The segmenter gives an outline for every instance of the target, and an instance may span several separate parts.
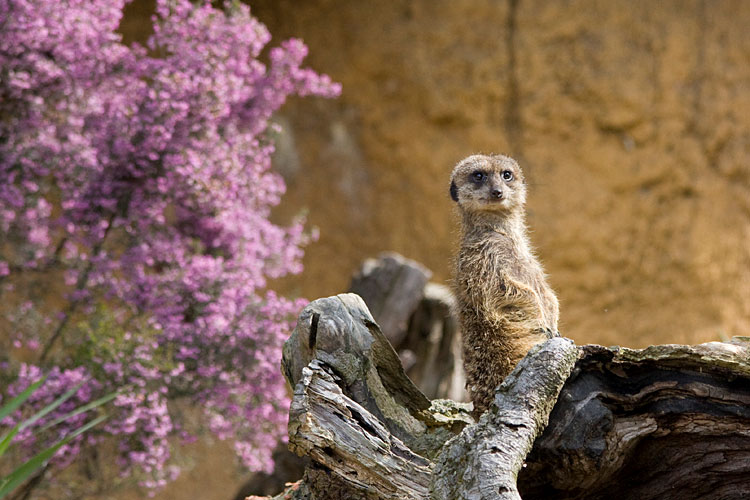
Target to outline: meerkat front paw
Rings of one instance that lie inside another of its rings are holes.
[[[546,335],[548,339],[551,339],[556,337],[560,337],[560,333],[556,330],[554,330],[550,328],[540,328],[538,331],[542,334]]]

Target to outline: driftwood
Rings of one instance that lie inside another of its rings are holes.
[[[306,484],[325,498],[429,498],[431,483],[437,498],[457,498],[490,488],[495,492],[504,487],[509,493],[515,492],[515,477],[577,357],[577,352],[571,341],[553,339],[528,357],[508,379],[516,381],[502,386],[498,394],[498,403],[477,426],[446,447],[445,442],[471,421],[467,406],[441,400],[430,403],[405,375],[397,356],[373,320],[362,300],[355,294],[345,294],[314,302],[303,311],[293,334],[284,349],[284,368],[287,378],[295,387],[289,426],[290,448],[297,453],[310,456],[319,466],[307,469]],[[492,457],[479,456],[475,464],[457,474],[455,461],[462,462],[474,446],[498,452]],[[538,398],[528,397],[528,393],[538,394]],[[456,489],[443,487],[451,483]]]
[[[427,283],[424,289],[424,295],[410,318],[407,333],[398,349],[399,354],[407,374],[428,398],[444,398],[460,401],[468,401],[468,395],[465,388],[466,380],[463,364],[462,342],[457,319],[454,314],[455,310],[455,300],[452,293],[446,286],[434,283]],[[408,365],[404,361],[410,357]]]
[[[735,338],[731,343],[712,343],[695,346],[657,346],[642,350],[588,346],[577,348],[565,339],[553,339],[532,351],[498,389],[494,406],[475,424],[469,415],[469,406],[447,400],[428,400],[406,376],[397,356],[358,295],[346,294],[314,301],[301,313],[296,329],[284,349],[283,370],[294,390],[289,426],[289,449],[312,459],[303,479],[278,498],[336,499],[519,498],[515,485],[523,498],[730,499],[750,496],[750,338]]]
[[[352,278],[350,290],[363,298],[374,320],[397,353],[408,376],[428,399],[447,398],[456,401],[468,401],[465,387],[460,332],[454,315],[455,299],[447,286],[428,281],[432,273],[419,263],[392,252],[388,252],[366,260]],[[235,498],[243,500],[248,494],[263,495],[278,492],[286,482],[298,479],[306,465],[305,461],[288,451],[286,443],[280,443],[274,453],[275,468],[271,474],[255,473],[239,490]]]
[[[392,252],[382,253],[377,259],[366,259],[360,269],[353,277],[349,290],[358,295],[365,301],[371,314],[380,326],[382,332],[393,346],[399,346],[407,331],[407,322],[422,298],[424,288],[432,274],[429,270],[417,262]]]
[[[454,314],[455,300],[449,288],[440,284],[428,282],[431,272],[419,263],[392,252],[386,252],[375,258],[367,259],[352,279],[349,290],[362,298],[383,333],[397,353],[408,376],[429,399],[445,398],[461,401],[468,400],[465,388],[460,331]]]
[[[664,345],[638,350],[586,346],[550,417],[550,425],[538,439],[518,481],[524,498],[565,499],[721,499],[750,498],[750,337],[736,337],[729,343],[715,342],[693,346]]]
[[[430,402],[405,375],[398,356],[380,331],[361,298],[353,293],[317,300],[304,309],[293,334],[284,347],[283,365],[285,376],[295,388],[289,423],[290,449],[301,455],[310,456],[318,466],[307,469],[306,477],[312,479],[323,498],[427,498],[432,462],[446,440],[471,421],[468,405],[442,401]]]

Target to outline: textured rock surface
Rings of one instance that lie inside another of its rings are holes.
[[[750,325],[750,228],[750,39],[750,4],[740,0],[609,3],[591,0],[549,3],[541,0],[471,1],[420,0],[416,1],[253,0],[253,13],[268,25],[277,42],[292,35],[303,38],[310,48],[309,64],[344,84],[343,96],[336,100],[291,100],[279,120],[287,128],[276,163],[290,187],[277,216],[282,221],[306,208],[310,223],[320,228],[321,238],[307,250],[305,273],[283,286],[310,298],[343,292],[352,273],[363,259],[391,249],[428,266],[437,281],[450,279],[457,226],[447,192],[448,176],[455,162],[473,152],[505,152],[521,160],[530,182],[529,217],[533,240],[561,300],[561,333],[579,342],[639,346],[667,342],[694,343],[744,334]],[[152,1],[135,0],[122,27],[130,39],[143,37]]]
[[[284,109],[283,123],[288,131],[276,165],[288,181],[288,191],[278,216],[281,221],[307,208],[310,223],[320,228],[321,239],[308,248],[303,275],[283,284],[289,290],[311,298],[341,293],[362,259],[393,249],[428,266],[437,281],[449,280],[458,229],[446,188],[453,163],[473,152],[504,152],[519,158],[530,180],[529,217],[533,240],[561,302],[561,333],[579,343],[617,344],[636,347],[656,343],[693,343],[746,334],[750,328],[750,117],[750,4],[740,1],[671,0],[622,2],[517,0],[499,1],[394,0],[389,2],[332,0],[253,0],[253,12],[270,27],[276,42],[291,35],[303,38],[310,48],[309,64],[344,84],[343,96],[335,101],[290,101]],[[227,498],[235,487],[221,475],[197,469],[187,473],[160,498],[179,498],[212,481],[201,498]],[[123,28],[131,38],[141,36],[148,20],[150,0],[134,0]]]
[[[254,0],[253,11],[277,37],[301,36],[310,47],[310,64],[344,84],[343,97],[332,102],[293,101],[284,109],[300,165],[288,178],[289,189],[280,218],[306,207],[322,238],[308,249],[305,274],[290,285],[311,298],[344,291],[348,278],[362,258],[393,249],[428,266],[438,281],[449,279],[457,226],[447,192],[447,178],[455,161],[473,152],[505,152],[519,158],[530,177],[529,220],[533,239],[561,301],[561,333],[579,342],[636,346],[667,342],[694,343],[745,333],[750,319],[750,252],[750,37],[750,4],[739,1],[594,2],[494,1],[451,2],[434,0],[381,2]]]

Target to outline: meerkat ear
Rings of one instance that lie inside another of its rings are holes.
[[[450,191],[450,195],[453,200],[453,201],[457,202],[459,201],[458,196],[458,190],[456,185],[454,181],[451,182]]]

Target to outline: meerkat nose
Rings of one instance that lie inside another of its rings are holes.
[[[499,188],[495,188],[491,190],[491,196],[495,198],[502,198],[502,190],[498,189]]]

